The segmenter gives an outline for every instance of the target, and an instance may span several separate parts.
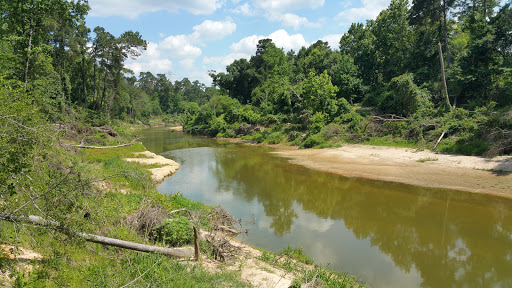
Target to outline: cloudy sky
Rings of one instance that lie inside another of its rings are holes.
[[[351,0],[337,1],[315,0],[89,0],[91,10],[87,18],[87,24],[92,29],[97,26],[101,26],[116,36],[128,30],[138,31],[148,43],[147,50],[138,59],[128,61],[128,67],[138,75],[140,71],[149,71],[155,74],[164,73],[173,81],[188,77],[191,81],[198,80],[210,86],[211,80],[208,74],[209,70],[223,71],[234,59],[247,58],[255,54],[258,39],[271,38],[278,47],[284,48],[285,52],[292,50],[297,51],[303,46],[307,46],[321,39],[330,43],[331,48],[337,48],[339,39],[354,21],[365,23],[366,19],[374,19],[380,11],[389,5],[390,0]]]

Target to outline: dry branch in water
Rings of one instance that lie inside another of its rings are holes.
[[[122,240],[81,232],[73,231],[69,231],[74,235],[81,237],[87,241],[100,244],[144,252],[161,254],[172,257],[185,258],[192,257],[194,254],[193,250],[181,248],[170,248],[148,245]],[[0,214],[0,220],[12,222],[24,222],[39,225],[48,226],[56,230],[63,230],[59,228],[60,224],[56,221],[48,220],[38,216],[23,216],[15,217],[10,214],[5,214]]]

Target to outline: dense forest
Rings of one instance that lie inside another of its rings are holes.
[[[253,56],[249,60],[239,59],[226,67],[226,72],[212,72],[213,88],[187,78],[173,83],[163,74],[141,73],[137,77],[125,67],[125,61],[143,53],[147,44],[138,32],[128,31],[116,37],[101,27],[88,28],[84,20],[89,8],[87,1],[27,0],[23,1],[1,1],[0,62],[3,85],[30,95],[51,123],[81,119],[97,125],[114,120],[147,122],[150,117],[161,116],[164,121],[182,123],[187,131],[215,136],[233,137],[240,136],[260,142],[276,143],[287,142],[305,147],[310,147],[343,141],[422,146],[433,145],[442,134],[444,138],[439,147],[442,151],[476,155],[508,154],[512,150],[511,116],[508,110],[512,102],[512,10],[510,2],[503,5],[496,1],[394,1],[373,20],[363,23],[354,23],[339,41],[339,47],[329,47],[327,42],[319,41],[298,51],[283,51],[269,39],[260,39]]]

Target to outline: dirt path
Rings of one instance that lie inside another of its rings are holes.
[[[314,169],[339,174],[350,177],[360,177],[377,180],[403,183],[421,186],[445,188],[497,195],[512,199],[512,157],[508,156],[495,157],[491,159],[480,157],[439,154],[428,151],[420,151],[413,149],[361,145],[345,144],[340,148],[318,149],[298,150],[300,149],[281,147],[275,153],[281,156],[290,158],[290,162]]]

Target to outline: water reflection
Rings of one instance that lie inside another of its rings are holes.
[[[341,271],[349,271],[356,274],[374,286],[383,287],[512,287],[512,201],[456,191],[416,187],[405,185],[362,180],[318,172],[290,164],[284,159],[274,157],[265,148],[218,143],[209,139],[183,136],[187,147],[200,147],[204,145],[211,148],[192,148],[175,150],[164,154],[184,164],[178,173],[159,187],[159,191],[170,193],[181,191],[188,197],[212,204],[221,204],[238,217],[249,219],[254,216],[257,220],[247,241],[267,249],[278,250],[289,243],[301,245],[317,261],[330,264],[331,268]],[[151,139],[144,140],[146,147],[157,153],[167,151],[168,139],[155,140],[150,146]],[[173,141],[179,143],[179,137],[173,135]]]

